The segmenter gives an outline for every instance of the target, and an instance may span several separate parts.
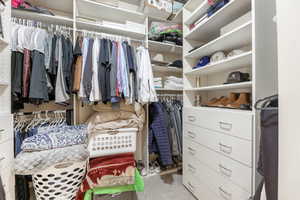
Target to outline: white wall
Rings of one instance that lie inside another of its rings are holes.
[[[295,200],[300,198],[300,119],[299,115],[300,111],[300,104],[299,106],[300,98],[300,1],[296,0],[277,0],[278,39],[279,85],[280,106],[279,121],[279,200]]]

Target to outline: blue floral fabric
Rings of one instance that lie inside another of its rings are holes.
[[[74,145],[85,144],[87,143],[88,136],[87,131],[87,126],[85,125],[82,125],[78,126],[66,126],[55,128],[49,129],[43,128],[39,129],[37,134],[24,140],[21,147],[23,151],[38,151],[47,150],[66,147]]]

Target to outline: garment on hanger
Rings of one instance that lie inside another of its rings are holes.
[[[75,49],[77,55],[75,58],[75,68],[73,86],[73,92],[77,92],[80,98],[86,102],[93,102],[97,103],[101,101],[103,103],[119,103],[123,97],[129,105],[135,102],[145,103],[157,101],[156,92],[154,88],[151,62],[148,50],[141,46],[136,48],[127,41],[119,39],[110,39],[102,37],[100,34],[92,37],[88,36],[78,36]],[[80,41],[82,41],[82,47],[80,50]]]
[[[53,100],[57,103],[67,103],[70,98],[72,79],[73,53],[73,46],[71,40],[66,32],[53,32],[37,27],[29,26],[13,23],[11,35],[12,44],[11,48],[12,52],[12,90],[13,110],[22,108],[22,103],[29,103],[40,104],[44,102],[48,102]]]
[[[152,103],[149,108],[150,117],[149,144],[149,153],[155,153],[159,155],[159,160],[162,166],[170,165],[170,160],[174,161],[174,162],[182,160],[182,103],[177,100],[161,100],[157,103]]]
[[[263,102],[263,105],[261,109],[261,130],[260,149],[260,153],[259,158],[258,167],[257,171],[263,176],[263,181],[259,186],[255,196],[254,200],[260,200],[262,191],[263,185],[265,185],[266,199],[269,200],[277,200],[278,198],[278,144],[279,140],[278,135],[278,96],[273,96],[263,99],[257,103]]]

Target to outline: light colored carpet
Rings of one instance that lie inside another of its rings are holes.
[[[138,199],[139,200],[196,200],[196,198],[183,186],[182,181],[182,176],[178,174],[170,174],[172,175],[158,176],[154,176],[146,178],[144,178],[145,184],[145,191],[141,193],[137,193]]]

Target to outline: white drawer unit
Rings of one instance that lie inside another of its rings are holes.
[[[212,191],[196,177],[195,178],[194,170],[191,169],[185,166],[183,166],[183,175],[184,173],[183,179],[183,183],[188,190],[196,197],[199,199],[215,200],[217,199],[217,195],[215,195],[213,191]]]
[[[217,132],[202,128],[192,125],[185,124],[184,129],[184,133],[185,137],[189,138],[194,141],[216,152],[220,153],[225,156],[229,157],[250,167],[252,166],[252,142],[250,141],[244,140]]]
[[[2,143],[9,140],[13,138],[12,129],[13,131],[13,116],[10,114],[1,114],[0,117],[0,143]]]
[[[194,176],[194,180],[198,180],[203,184],[198,184],[207,190],[211,191],[217,197],[213,200],[247,200],[251,197],[250,192],[245,190],[237,185],[233,183],[227,178],[220,175],[210,168],[206,166],[197,160],[192,160],[188,163],[184,161],[184,176],[186,176],[188,180],[193,180],[193,178],[189,178]],[[201,200],[211,200],[205,197],[200,193],[197,197]],[[195,184],[198,182],[196,181],[195,182],[191,182],[191,184]],[[194,187],[198,190],[197,186]]]
[[[198,160],[202,163],[210,168],[216,172],[220,175],[230,180],[234,183],[238,185],[247,191],[251,192],[251,187],[252,168],[246,166],[229,158],[207,148],[201,145],[194,142],[187,138],[184,138],[184,150],[183,148],[184,159],[183,157],[185,163],[190,163],[194,160]]]
[[[0,157],[0,174],[3,184],[6,195],[6,199],[11,200],[15,199],[14,196],[14,188],[15,184],[14,167],[13,165],[14,161],[14,153],[13,149],[14,144],[13,140],[9,140],[4,143],[0,143],[0,150],[1,148]]]
[[[248,140],[252,140],[252,122],[253,114],[246,112],[240,112],[228,110],[211,109],[201,108],[203,109],[184,108],[184,122],[199,126],[205,128],[217,131],[234,136]]]

